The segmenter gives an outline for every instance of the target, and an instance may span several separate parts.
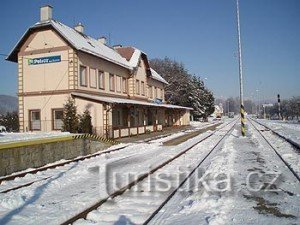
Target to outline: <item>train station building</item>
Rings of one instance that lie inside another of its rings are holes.
[[[14,47],[6,60],[18,63],[18,95],[20,131],[59,131],[62,127],[63,107],[69,97],[74,98],[78,113],[82,113],[86,109],[90,110],[94,132],[99,135],[113,138],[117,138],[160,130],[168,126],[175,126],[188,125],[190,121],[190,108],[165,103],[164,90],[168,83],[165,79],[149,66],[147,54],[134,47],[108,46],[104,37],[95,39],[85,34],[83,25],[79,24],[73,28],[53,19],[52,19],[52,6],[45,6],[40,9],[40,21],[29,28]]]

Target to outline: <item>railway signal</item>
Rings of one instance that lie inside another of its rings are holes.
[[[281,103],[279,102],[281,102],[280,98],[280,94],[277,95],[278,103],[278,113],[279,119],[282,119],[281,112]]]

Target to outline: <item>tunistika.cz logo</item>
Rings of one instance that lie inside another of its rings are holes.
[[[44,57],[38,58],[28,59],[28,65],[36,65],[43,64],[52,63],[61,62],[61,56],[59,55],[57,56]]]

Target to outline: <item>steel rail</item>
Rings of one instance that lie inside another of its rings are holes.
[[[267,143],[274,151],[276,154],[286,166],[292,173],[297,179],[300,183],[300,178],[299,176],[293,169],[290,165],[291,164],[287,163],[279,153],[271,143],[262,133],[254,124],[255,123],[252,123],[257,121],[252,120],[254,119],[250,119],[248,120],[250,123],[254,128],[263,138]],[[294,147],[295,147],[295,146],[285,139],[284,140],[290,144]],[[268,129],[272,131],[272,130],[266,127],[266,126],[264,126]],[[260,125],[263,126],[265,125]],[[257,122],[259,124],[261,123],[259,123]],[[298,149],[299,151],[299,148]]]
[[[157,209],[153,212],[143,224],[143,225],[147,225],[158,213],[171,199],[176,193],[185,183],[195,172],[208,157],[219,145],[229,133],[231,133],[237,122],[237,120],[234,124],[225,134],[208,153],[197,165],[189,174],[180,184],[167,198]]]
[[[28,174],[35,174],[38,172],[44,171],[50,169],[51,169],[69,164],[74,162],[78,162],[83,160],[88,159],[101,155],[121,150],[127,147],[129,145],[126,145],[121,147],[109,150],[103,151],[89,155],[85,156],[82,156],[75,159],[65,161],[65,162],[53,164],[54,165],[46,166],[42,167],[28,171],[19,173],[16,174],[3,177],[0,178],[0,184],[4,181],[14,180],[15,178],[19,177],[23,177],[27,175]],[[20,188],[24,186],[29,186],[29,182],[27,185],[21,185]],[[6,193],[6,191],[1,191],[0,193]],[[15,190],[19,188],[17,188],[12,188],[12,190]],[[36,181],[34,182],[30,182],[33,183],[38,182]],[[43,180],[45,179],[40,179]]]
[[[224,128],[225,127],[220,127],[222,128],[217,129],[191,146],[185,149],[173,157],[167,160],[156,167],[152,169],[148,172],[140,176],[135,180],[109,195],[109,196],[102,199],[101,199],[97,202],[91,206],[62,223],[60,224],[63,225],[68,225],[73,223],[79,219],[86,218],[89,212],[90,212],[97,209],[98,208],[110,199],[114,198],[121,195],[127,190],[136,185],[141,181],[143,180],[155,172],[168,164],[181,156],[186,153],[200,143],[207,139],[213,135],[218,131]],[[230,128],[232,129],[235,125],[237,123],[237,119],[233,121],[232,121],[225,125],[226,126],[230,125],[230,124],[234,123],[234,125]]]

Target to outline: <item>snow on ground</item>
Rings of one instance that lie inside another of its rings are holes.
[[[279,158],[262,139],[259,135],[250,125],[248,128],[249,133],[245,139],[240,136],[239,128],[235,129],[231,136],[227,138],[222,148],[204,167],[205,172],[210,175],[206,183],[211,183],[207,188],[203,184],[199,190],[191,189],[190,192],[182,193],[178,192],[174,196],[149,224],[169,224],[176,225],[187,224],[191,225],[196,224],[211,224],[215,225],[228,224],[279,224],[299,224],[300,212],[300,191],[299,182],[291,173]],[[273,185],[268,186],[276,176],[279,176]],[[222,191],[217,191],[210,187],[222,187]],[[219,175],[219,181],[213,177]],[[219,183],[223,180],[223,184]]]
[[[76,225],[91,225],[96,223],[101,224],[142,224],[159,206],[178,185],[188,175],[190,170],[206,156],[209,151],[223,135],[225,131],[229,129],[232,124],[230,126],[226,126],[223,131],[218,131],[211,137],[198,144],[185,154],[157,171],[148,178],[139,183],[138,187],[135,187],[130,190],[126,191],[126,193],[107,202],[98,209],[89,213],[86,220],[81,219],[75,222]],[[166,178],[170,185],[161,181],[162,177]],[[180,177],[178,177],[178,172],[182,173]],[[183,143],[182,146],[187,144]]]
[[[172,224],[176,225],[189,224],[212,224],[216,225],[225,224],[270,224],[274,225],[289,224],[299,224],[300,210],[300,190],[299,183],[257,132],[248,124],[248,133],[246,138],[240,137],[240,129],[238,125],[230,136],[226,138],[222,145],[204,162],[200,169],[200,174],[206,175],[207,182],[200,182],[195,176],[190,179],[191,186],[183,187],[185,191],[177,192],[169,202],[160,211],[149,224]],[[49,177],[49,178],[24,188],[4,194],[0,194],[0,224],[59,224],[74,215],[96,202],[103,194],[103,177],[101,176],[103,165],[114,165],[113,169],[121,175],[122,185],[126,184],[126,173],[144,173],[177,154],[184,148],[189,147],[212,132],[209,131],[177,146],[163,146],[159,143],[134,143],[122,150],[49,170],[30,175],[7,182],[0,186],[4,189],[27,181]],[[141,183],[138,190],[128,191],[123,195],[107,202],[99,210],[95,210],[88,214],[88,220],[78,220],[75,225],[100,224],[139,224],[149,216],[169,194],[174,189],[169,189],[162,191],[153,191],[153,187],[156,183],[149,179]],[[217,133],[195,147],[191,151],[162,169],[161,174],[177,174],[180,167],[185,173],[204,157],[222,135],[222,131]],[[268,136],[281,151],[289,162],[297,167],[299,161],[294,159],[298,156],[273,136]],[[175,176],[170,176],[173,185],[180,179]],[[278,174],[278,179],[273,185],[267,186]]]
[[[72,135],[68,132],[27,132],[23,133],[0,133],[0,143],[5,143],[9,142],[22,141],[38,139],[52,138],[55,137],[69,136]]]
[[[300,145],[300,124],[298,123],[294,123],[294,124],[286,122],[273,120],[269,120],[259,119],[257,121],[265,125],[271,129],[275,131],[281,135],[291,140]]]
[[[192,121],[190,125],[192,126],[192,128],[184,131],[180,131],[176,133],[169,135],[168,136],[157,139],[150,141],[150,143],[161,143],[177,138],[187,134],[188,133],[196,131],[202,129],[204,129],[211,126],[216,123],[219,123],[219,121],[217,122],[204,122]],[[229,122],[228,120],[227,122]]]
[[[142,143],[136,143],[129,146],[122,150],[75,163],[71,163],[61,167],[25,176],[25,178],[19,178],[15,180],[4,183],[5,187],[20,184],[22,180],[38,180],[47,177],[47,179],[35,183],[30,186],[26,187],[0,195],[0,224],[32,224],[32,218],[34,218],[36,224],[58,224],[78,213],[84,208],[91,205],[99,199],[99,188],[102,184],[99,178],[99,167],[113,161],[118,162],[116,169],[122,174],[125,172],[132,172],[146,173],[146,172],[182,151],[182,149],[192,145],[201,139],[207,136],[211,132],[207,132],[185,142],[180,145],[168,147],[155,143],[150,144]]]

